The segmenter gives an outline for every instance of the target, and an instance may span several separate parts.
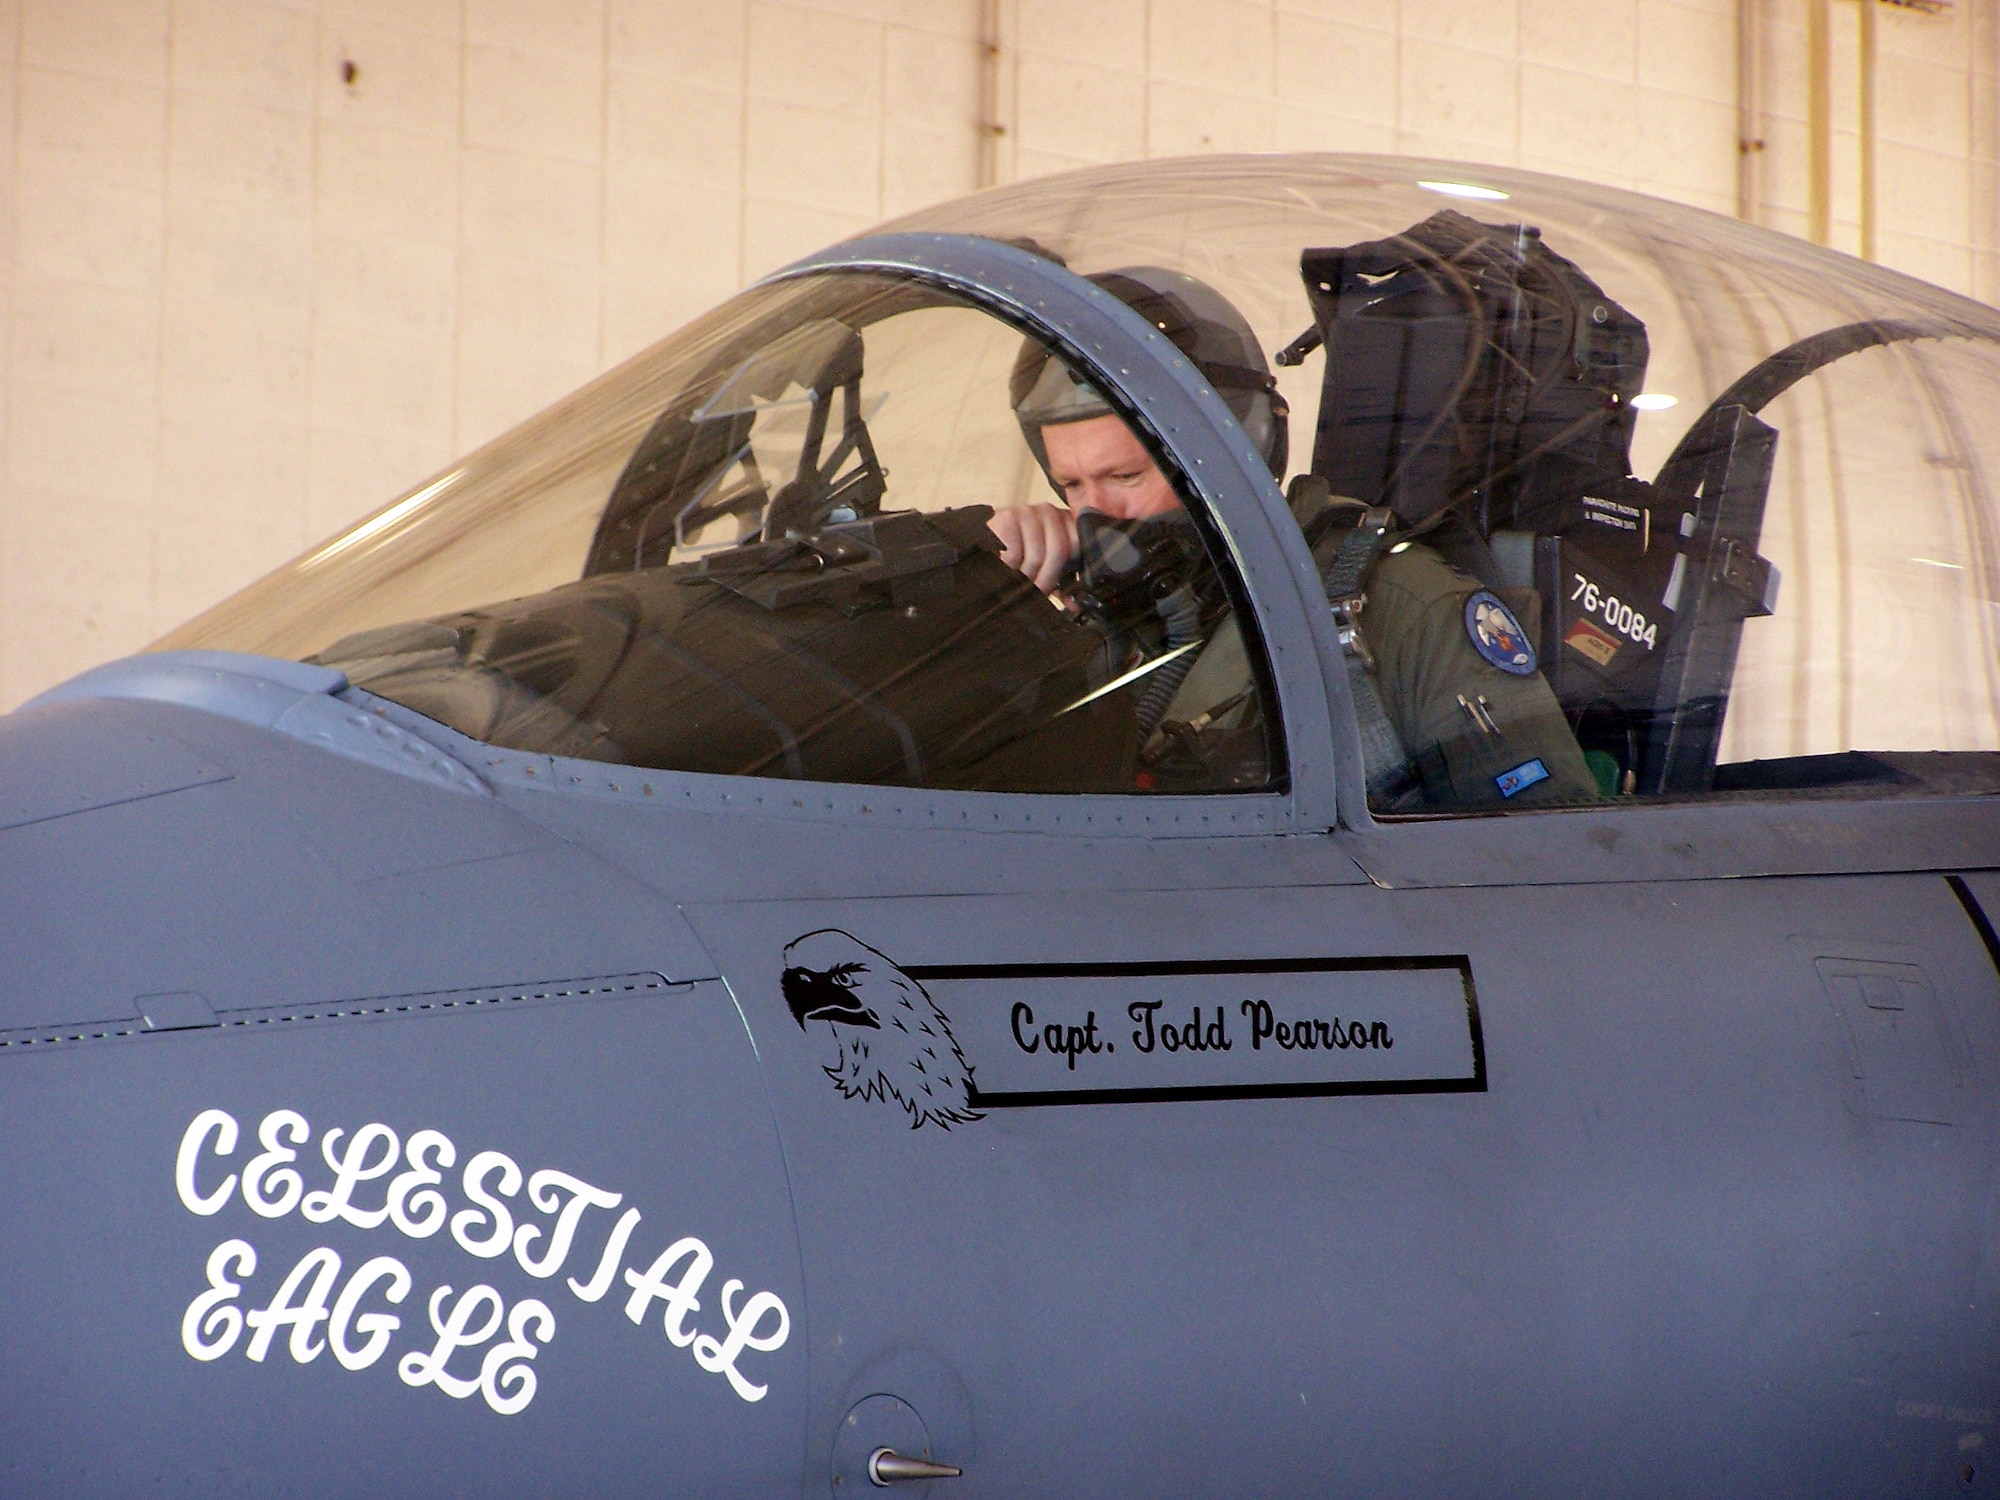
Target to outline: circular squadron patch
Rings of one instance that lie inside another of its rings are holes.
[[[1536,655],[1526,633],[1506,604],[1490,591],[1479,590],[1467,599],[1464,612],[1466,630],[1474,647],[1485,660],[1502,671],[1519,676],[1530,675],[1538,669]]]

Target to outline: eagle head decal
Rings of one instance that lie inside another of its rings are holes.
[[[783,950],[783,997],[803,1030],[809,1021],[827,1021],[841,1048],[837,1063],[824,1069],[844,1097],[869,1100],[892,1099],[910,1113],[913,1129],[932,1121],[943,1127],[983,1118],[970,1104],[970,1070],[950,1030],[948,1021],[920,984],[883,955],[837,928],[802,935]]]

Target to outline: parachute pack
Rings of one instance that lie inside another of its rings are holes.
[[[1300,264],[1315,323],[1279,360],[1297,364],[1316,342],[1325,344],[1325,375],[1311,468],[1336,494],[1392,508],[1406,527],[1453,505],[1465,508],[1482,536],[1498,529],[1556,531],[1562,507],[1587,490],[1601,490],[1628,477],[1635,410],[1629,404],[1643,387],[1649,351],[1644,325],[1566,258],[1549,249],[1531,225],[1488,225],[1447,209],[1395,236],[1341,248],[1306,250]]]

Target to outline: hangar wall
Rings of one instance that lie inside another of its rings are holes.
[[[1740,187],[1736,0],[0,0],[0,452],[0,708],[154,637],[772,267],[882,218],[974,187],[1091,162],[1201,151],[1339,149],[1464,157],[1582,176],[1734,213]],[[1880,258],[1972,294],[1999,299],[1994,0],[1959,0],[1937,15],[1884,4],[1880,24]],[[1757,218],[1797,233],[1806,230],[1805,0],[1757,0]],[[1855,3],[1833,7],[1833,238],[1856,244]]]

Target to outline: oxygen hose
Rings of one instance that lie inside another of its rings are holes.
[[[1194,651],[1186,651],[1150,674],[1150,680],[1137,708],[1137,718],[1140,743],[1144,744],[1153,734],[1192,668],[1196,657]],[[1164,652],[1172,652],[1199,641],[1201,633],[1200,611],[1192,587],[1184,584],[1155,602],[1154,607],[1165,628]]]

